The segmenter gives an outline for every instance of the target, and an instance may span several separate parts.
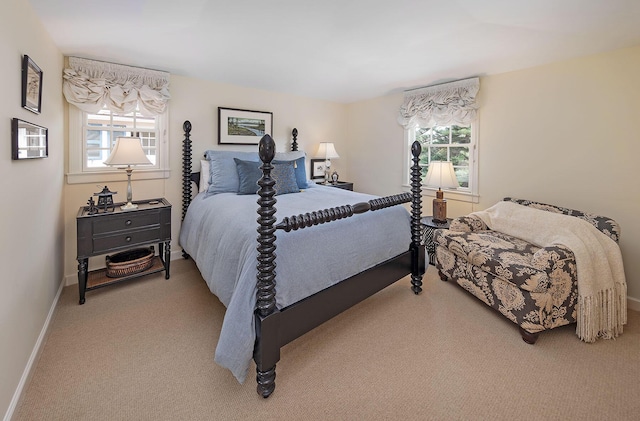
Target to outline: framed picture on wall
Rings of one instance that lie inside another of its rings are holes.
[[[13,118],[11,127],[12,149],[12,159],[17,160],[39,158],[44,158],[48,157],[48,129],[44,127],[15,118]]]
[[[273,114],[269,112],[237,109],[218,107],[219,129],[219,135],[218,144],[251,145],[258,145],[260,139],[266,134],[272,136]]]
[[[43,72],[28,55],[24,55],[22,67],[22,107],[37,114],[41,114],[42,102],[42,92]]]
[[[311,179],[314,180],[324,179],[325,175],[326,159],[310,159],[311,171]]]

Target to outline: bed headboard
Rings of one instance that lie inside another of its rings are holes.
[[[184,137],[183,144],[183,172],[182,176],[183,180],[182,207],[182,219],[183,221],[188,207],[191,201],[193,184],[195,184],[196,188],[199,186],[201,174],[200,172],[192,172],[192,143],[190,137],[192,126],[189,120],[185,120],[183,124]],[[297,140],[298,132],[297,128],[293,128],[292,133],[291,151],[298,151],[298,145]]]

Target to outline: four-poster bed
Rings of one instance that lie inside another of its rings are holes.
[[[184,258],[193,257],[210,288],[227,308],[215,360],[228,368],[242,382],[249,362],[240,361],[237,350],[250,344],[249,355],[256,363],[258,393],[266,399],[275,389],[275,367],[280,358],[280,348],[328,320],[407,275],[411,275],[411,289],[416,295],[422,291],[422,277],[425,269],[424,248],[420,246],[421,234],[421,194],[419,157],[420,145],[416,141],[412,147],[411,192],[381,198],[328,187],[312,186],[293,194],[280,194],[274,173],[278,158],[273,139],[267,134],[259,141],[258,154],[261,174],[256,186],[257,194],[245,195],[234,193],[219,194],[212,197],[202,193],[192,199],[192,183],[210,175],[191,172],[191,123],[185,120],[183,127],[186,135],[183,143],[183,224],[180,237]],[[297,130],[293,129],[292,151],[297,151]],[[278,213],[293,216],[276,217],[276,201],[281,209]],[[342,204],[354,198],[360,198],[353,206]],[[398,205],[411,202],[411,212]],[[248,325],[252,330],[249,335],[241,331]],[[231,244],[237,238],[243,238],[239,244]],[[318,245],[316,250],[308,244]]]

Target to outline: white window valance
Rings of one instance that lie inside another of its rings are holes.
[[[407,129],[417,126],[428,127],[434,125],[468,125],[477,118],[477,107],[475,99],[479,89],[479,78],[472,78],[413,90],[405,91],[404,101],[399,110],[398,123]]]
[[[63,92],[67,101],[85,112],[96,113],[105,106],[111,111],[121,113],[128,113],[134,111],[138,105],[141,114],[149,116],[159,115],[163,113],[170,98],[169,89],[169,73],[165,72],[73,57],[68,57],[69,67],[64,69],[63,78]]]

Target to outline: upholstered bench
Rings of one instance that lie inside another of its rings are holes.
[[[442,280],[452,280],[469,292],[519,326],[522,337],[525,342],[532,344],[537,340],[539,332],[576,322],[577,286],[577,271],[574,253],[563,245],[539,247],[521,239],[489,229],[483,220],[474,215],[468,215],[453,220],[449,229],[436,230],[434,234],[436,249],[436,265]],[[587,221],[617,242],[619,238],[619,226],[613,219],[531,201],[506,198],[504,200],[551,212],[574,216]]]

